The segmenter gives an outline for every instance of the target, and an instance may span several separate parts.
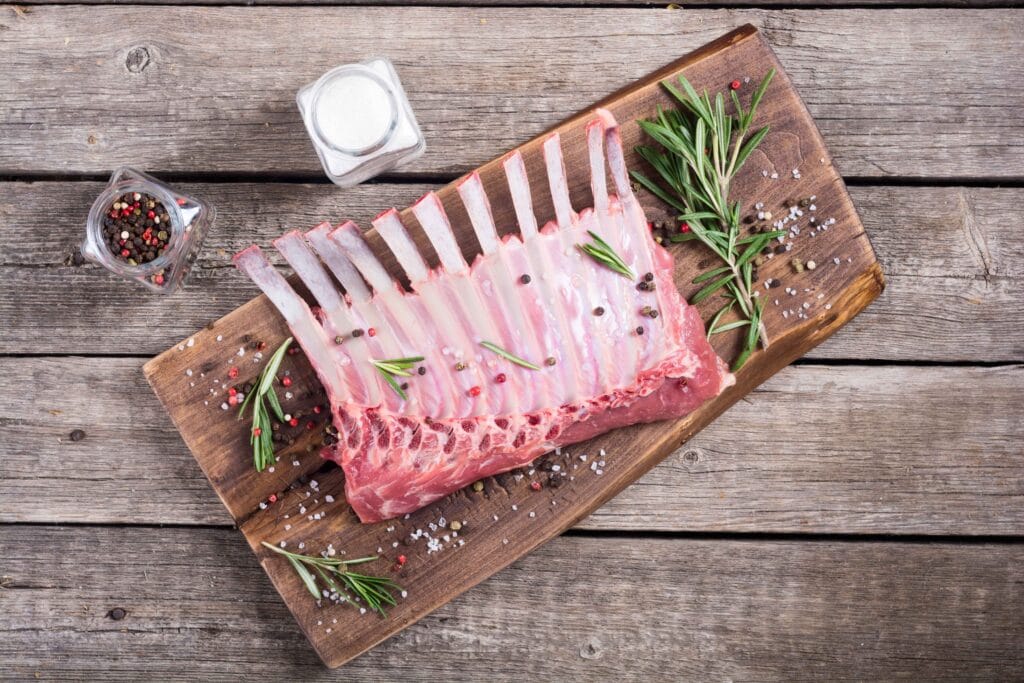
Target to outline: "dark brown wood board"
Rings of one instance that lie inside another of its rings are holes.
[[[773,129],[738,178],[736,193],[747,205],[763,201],[766,210],[783,214],[793,202],[813,195],[819,220],[835,219],[827,231],[795,237],[792,251],[769,260],[760,269],[760,290],[767,299],[764,319],[772,341],[769,350],[757,353],[737,375],[737,384],[683,420],[625,428],[562,451],[556,462],[570,475],[562,486],[531,490],[530,481],[549,481],[540,468],[488,479],[482,491],[464,489],[406,518],[370,525],[361,525],[344,502],[342,470],[322,463],[316,450],[321,432],[310,407],[322,400],[322,390],[302,356],[289,358],[285,366],[294,380],[285,399],[285,412],[305,414],[273,472],[254,472],[246,423],[237,421],[234,410],[221,410],[227,386],[251,380],[262,368],[253,345],[261,341],[273,350],[289,333],[266,297],[258,297],[147,363],[145,374],[208,478],[321,658],[336,667],[410,624],[568,528],[621,491],[761,382],[828,337],[876,298],[884,286],[880,268],[841,179],[810,116],[766,41],[753,27],[745,26],[678,60],[601,102],[619,119],[628,151],[641,141],[636,119],[650,117],[659,104],[671,104],[658,83],[683,72],[699,89],[722,90],[738,78],[747,97],[770,67],[778,72],[759,109],[758,121]],[[318,608],[287,562],[259,545],[264,540],[313,554],[331,545],[353,557],[379,553],[383,558],[367,568],[375,573],[393,575],[408,593],[384,619],[340,606]],[[559,125],[574,206],[581,208],[589,203],[589,177],[583,126],[594,110],[590,107]],[[496,223],[507,231],[516,225],[498,159],[478,168],[492,202]],[[538,137],[519,148],[526,160],[539,221],[553,218]],[[674,247],[679,289],[688,297],[697,289],[689,281],[713,262],[703,249],[691,243]],[[467,257],[474,255],[476,241],[451,184],[439,191]],[[425,254],[433,254],[409,210],[401,214]],[[715,336],[715,347],[725,359],[735,356],[736,338]],[[430,552],[424,539],[409,539],[418,528],[443,540],[443,550]],[[393,274],[400,275],[393,258],[372,232],[367,235]],[[819,267],[796,274],[789,264],[792,259],[815,260]],[[658,221],[670,214],[647,197],[648,218]],[[456,520],[463,524],[458,535],[429,527]],[[767,289],[762,282],[778,278],[786,287]],[[631,151],[626,161],[635,169],[641,162]],[[400,570],[395,563],[399,553],[409,558]],[[229,368],[238,367],[238,376],[228,380]],[[591,466],[596,459],[602,462],[599,475]],[[711,300],[701,310],[707,315],[715,304]]]

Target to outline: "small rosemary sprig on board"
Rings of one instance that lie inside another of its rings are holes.
[[[279,421],[284,422],[284,414],[273,387],[273,382],[285,353],[293,340],[290,336],[273,354],[260,374],[253,389],[245,398],[239,410],[238,420],[243,418],[246,407],[253,402],[250,442],[253,448],[254,466],[260,472],[275,463],[272,436],[272,422],[264,398]]]
[[[394,590],[401,591],[401,587],[390,578],[370,576],[347,570],[349,566],[378,560],[377,556],[347,560],[293,553],[264,541],[263,546],[286,557],[314,598],[319,601],[323,598],[322,590],[317,582],[317,576],[323,583],[325,589],[342,600],[356,607],[360,606],[348,595],[349,590],[370,609],[377,612],[382,616],[386,616],[384,605],[396,606],[397,602],[390,592]]]
[[[664,186],[634,170],[633,179],[663,201],[681,212],[677,219],[690,225],[690,232],[671,235],[672,242],[698,240],[719,257],[724,264],[695,278],[694,284],[706,283],[690,301],[695,304],[724,289],[728,302],[711,317],[707,336],[743,327],[748,327],[740,353],[733,363],[733,371],[742,367],[760,342],[767,349],[769,341],[762,319],[763,303],[753,295],[752,271],[754,259],[771,240],[782,235],[784,231],[761,232],[747,237],[740,237],[740,201],[730,202],[730,185],[743,164],[768,133],[768,125],[750,134],[756,110],[775,72],[771,69],[753,94],[749,107],[744,109],[735,90],[730,91],[736,115],[726,115],[724,96],[718,92],[713,103],[706,91],[700,96],[685,77],[679,76],[681,91],[668,82],[662,84],[681,106],[673,110],[659,110],[655,120],[639,122],[640,127],[661,147],[638,146],[637,151],[657,172]],[[720,325],[721,320],[738,305],[742,319]]]
[[[599,263],[624,276],[630,279],[636,278],[633,273],[626,263],[618,255],[609,244],[593,231],[587,231],[593,240],[593,242],[586,244],[577,244],[576,246],[583,252]]]
[[[423,361],[424,357],[420,356],[403,358],[379,360],[371,360],[371,364],[379,371],[389,385],[403,400],[407,400],[407,396],[401,384],[394,377],[410,377],[413,375],[409,371],[415,364]]]

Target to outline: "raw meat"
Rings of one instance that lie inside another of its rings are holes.
[[[319,304],[311,309],[253,245],[234,258],[278,308],[327,389],[340,442],[323,453],[345,469],[347,499],[363,522],[374,522],[412,511],[481,478],[522,466],[553,448],[584,440],[620,426],[684,416],[735,381],[708,343],[697,311],[682,299],[673,283],[673,257],[652,239],[644,213],[630,187],[618,127],[610,113],[600,110],[587,127],[593,206],[578,213],[571,207],[559,137],[553,134],[542,145],[556,219],[539,229],[522,156],[514,151],[503,161],[520,232],[499,237],[480,178],[474,172],[458,182],[458,193],[470,217],[481,251],[470,266],[464,259],[438,196],[430,192],[411,208],[440,258],[441,266],[431,271],[394,209],[372,221],[408,276],[413,292],[408,292],[386,272],[354,223],[322,224],[304,235],[291,231],[274,243]],[[590,230],[609,243],[637,277],[627,278],[582,253],[577,245],[591,243]],[[408,379],[404,400],[371,361],[424,356]],[[537,366],[526,368],[483,346],[486,341]],[[607,192],[605,145],[616,193]]]

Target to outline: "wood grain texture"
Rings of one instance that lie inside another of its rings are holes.
[[[1015,535],[1024,529],[1024,422],[1020,418],[1024,397],[1024,366],[985,368],[938,367],[808,366],[789,367],[758,388],[633,485],[578,524],[577,529],[702,532]],[[6,359],[0,378],[0,405],[8,406],[0,424],[0,479],[5,483],[0,522],[44,523],[231,524],[229,517],[142,377],[140,359]],[[67,436],[76,428],[86,431],[86,439],[72,443]],[[66,387],[87,387],[89,400]],[[298,456],[317,462],[317,454]]]
[[[156,4],[181,5],[261,5],[266,4],[285,5],[326,6],[366,5],[383,6],[435,6],[454,7],[463,6],[475,8],[492,6],[505,7],[572,7],[593,7],[594,3],[587,0],[374,0],[370,2],[364,0],[132,0],[131,4],[139,5]],[[857,7],[888,8],[928,7],[935,8],[951,7],[956,8],[998,8],[1016,4],[1015,0],[838,0],[827,4],[831,8]],[[722,6],[720,0],[688,0],[685,4],[660,2],[652,0],[600,0],[601,7],[640,7],[655,11],[669,11],[710,6]],[[750,7],[755,8],[797,8],[804,7],[815,9],[822,7],[822,0],[734,0],[728,5],[738,8]],[[25,0],[21,5],[71,4],[64,0]],[[104,0],[76,0],[75,4],[104,4]]]
[[[1021,178],[1024,159],[1021,111],[1024,106],[1024,68],[1018,58],[1024,15],[1013,10],[896,10],[883,14],[870,10],[711,10],[653,11],[648,9],[596,8],[151,7],[140,24],[139,10],[128,6],[38,6],[21,13],[0,12],[0,58],[10,77],[0,80],[0,173],[104,173],[126,161],[157,171],[322,175],[294,105],[295,91],[334,64],[385,51],[395,62],[429,142],[426,154],[403,173],[463,173],[681,54],[747,21],[763,28],[805,98],[844,174],[866,177]],[[120,104],[124,96],[152,103],[124,117]]]
[[[772,129],[732,186],[738,195],[755,197],[780,213],[795,202],[794,196],[814,197],[818,219],[832,226],[815,238],[807,227],[786,256],[817,260],[824,265],[797,278],[784,258],[769,260],[760,267],[761,278],[780,278],[801,289],[789,313],[768,305],[762,319],[772,340],[770,349],[755,354],[736,377],[736,384],[683,419],[619,429],[564,451],[562,467],[578,453],[606,451],[616,456],[593,463],[594,476],[569,477],[560,488],[549,487],[544,497],[533,496],[523,476],[499,475],[482,496],[457,492],[400,520],[362,525],[345,502],[341,469],[314,474],[315,464],[294,456],[320,447],[314,422],[294,435],[294,444],[279,452],[276,470],[258,474],[252,467],[248,430],[212,397],[226,390],[229,365],[241,385],[255,377],[260,363],[244,347],[260,341],[272,350],[289,334],[265,296],[253,300],[147,363],[143,370],[181,435],[316,650],[328,666],[338,666],[384,640],[568,528],[613,497],[763,381],[832,334],[876,298],[884,285],[881,270],[842,182],[807,111],[765,39],[748,25],[716,40],[601,101],[620,122],[627,166],[640,167],[634,147],[642,141],[637,119],[649,117],[671,101],[660,83],[683,72],[700,88],[727,81],[737,69],[754,72],[756,83],[769,68],[777,72],[759,108],[760,121]],[[409,544],[405,554],[414,560],[399,573],[414,597],[395,608],[388,619],[370,622],[358,630],[328,633],[315,628],[316,608],[301,580],[283,559],[259,545],[264,541],[323,550],[332,542],[362,557],[393,548],[387,556],[393,564],[403,539],[428,526],[437,538]],[[593,117],[592,108],[574,115],[554,129],[560,136],[572,205],[582,208],[592,202],[584,127]],[[555,218],[539,137],[520,146],[539,223]],[[496,224],[510,230],[516,222],[500,158],[478,168]],[[470,222],[452,184],[437,191],[468,262],[479,251]],[[303,410],[326,399],[305,360],[298,356],[291,368],[292,389]],[[704,255],[688,244],[675,251],[676,284],[687,297],[701,287],[690,282]],[[443,529],[449,519],[486,532],[469,545]],[[402,272],[380,238],[370,230],[367,238],[393,276]],[[714,336],[715,349],[728,359],[738,353],[738,334]],[[401,213],[422,253],[433,253],[409,209]],[[647,211],[650,221],[670,214],[665,207]],[[767,169],[792,169],[792,175],[770,177]],[[702,304],[708,316],[721,304],[709,299]]]
[[[249,300],[259,291],[230,265],[230,255],[251,243],[265,245],[288,229],[311,227],[322,220],[352,218],[364,225],[385,206],[406,206],[433,186],[420,184],[376,184],[340,191],[329,185],[269,184],[184,184],[182,189],[213,202],[221,217],[206,244],[188,288],[166,300],[120,282],[91,265],[76,268],[67,265],[84,234],[85,214],[102,185],[98,183],[43,182],[39,183],[0,183],[0,318],[7,326],[0,338],[0,353],[155,354]],[[884,269],[888,287],[878,300],[839,333],[807,355],[816,359],[984,362],[1024,361],[1024,310],[1018,304],[1024,292],[1024,242],[1018,236],[1020,206],[1024,205],[1023,189],[868,186],[849,190]],[[46,215],[20,208],[44,199],[73,220],[53,224]],[[46,233],[48,240],[24,239],[24,235]]]
[[[936,680],[1015,680],[1024,677],[1022,597],[1024,550],[1020,545],[976,545],[594,538],[561,537],[352,663],[340,672],[345,681],[667,680],[874,680],[896,678]],[[226,530],[0,527],[5,588],[0,589],[0,677],[14,679],[136,681],[235,681],[243,671],[247,680],[338,680],[319,664],[238,535]],[[322,613],[323,628],[359,628],[369,619],[338,608]],[[119,622],[105,616],[118,607],[127,613]],[[643,575],[648,591],[634,591],[637,575]],[[129,564],[127,557],[153,561]]]

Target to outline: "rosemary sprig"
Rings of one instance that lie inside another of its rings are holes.
[[[533,370],[542,370],[539,366],[515,355],[505,350],[493,343],[486,341],[482,341],[479,345],[501,356],[515,364]]]
[[[239,410],[238,419],[242,419],[247,406],[253,402],[250,442],[253,448],[254,466],[260,472],[275,463],[272,436],[272,425],[269,412],[264,400],[269,404],[274,416],[280,421],[284,422],[284,414],[273,387],[273,382],[285,354],[293,339],[289,336],[273,354],[260,374],[254,388],[245,398]]]
[[[743,164],[768,133],[768,125],[750,133],[756,110],[775,72],[772,68],[754,92],[748,109],[744,109],[735,91],[730,92],[736,115],[726,115],[724,96],[718,92],[713,103],[706,91],[700,96],[684,77],[680,76],[681,91],[668,82],[662,84],[680,105],[679,109],[659,110],[654,120],[638,122],[640,126],[660,147],[640,146],[636,150],[657,172],[663,184],[656,183],[639,172],[631,173],[635,181],[681,213],[677,219],[688,224],[691,232],[670,236],[672,242],[697,240],[719,257],[724,264],[695,278],[694,284],[706,283],[690,301],[695,304],[723,290],[728,301],[712,318],[708,326],[708,335],[748,326],[740,354],[733,363],[733,371],[740,369],[760,343],[766,349],[770,343],[762,321],[763,303],[753,295],[753,260],[773,239],[783,235],[784,231],[761,232],[747,237],[740,237],[740,201],[730,202],[730,185]],[[742,319],[720,325],[721,320],[737,305]]]
[[[347,560],[293,553],[264,541],[263,546],[286,557],[314,598],[319,601],[323,598],[322,590],[317,582],[319,578],[331,595],[358,607],[357,601],[361,601],[370,609],[377,612],[382,616],[386,616],[384,605],[396,606],[397,602],[390,592],[394,590],[401,591],[401,587],[390,578],[365,575],[348,570],[349,566],[378,560],[377,556]],[[355,601],[348,593],[355,595]]]
[[[593,231],[587,231],[593,240],[593,242],[586,244],[576,244],[579,249],[599,263],[624,276],[630,279],[635,279],[633,272],[623,260],[618,255],[609,244]]]
[[[379,371],[389,385],[403,400],[407,400],[407,395],[395,377],[411,377],[412,373],[409,371],[415,364],[425,359],[421,356],[403,358],[380,360],[371,360],[371,364]]]

